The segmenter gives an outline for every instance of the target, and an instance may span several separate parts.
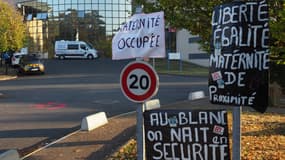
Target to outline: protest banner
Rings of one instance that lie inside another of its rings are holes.
[[[211,51],[210,60],[209,83],[209,97],[211,102],[215,104],[219,104],[241,106],[249,106],[260,112],[265,112],[268,105],[268,80],[269,58],[269,22],[268,5],[266,0],[263,1],[245,2],[238,1],[222,5],[215,7],[212,17],[212,30]]]
[[[144,14],[136,14],[131,17],[126,23],[121,26],[119,30],[113,38],[112,41],[112,59],[115,60],[123,59],[140,58],[148,57],[153,58],[161,58],[165,57],[165,31],[164,16],[164,12],[154,12],[156,13]]]
[[[227,118],[227,112],[224,110],[163,110],[152,110],[144,112],[144,116],[146,151],[146,160],[176,159],[185,160],[230,160],[229,145]]]

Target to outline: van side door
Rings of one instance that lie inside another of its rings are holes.
[[[80,44],[80,52],[81,56],[86,56],[88,48],[87,47],[85,44]]]
[[[72,57],[74,58],[78,56],[80,56],[79,49],[79,45],[77,44],[68,44],[67,47],[67,51],[66,56],[73,58]]]

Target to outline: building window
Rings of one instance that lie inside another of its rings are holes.
[[[84,18],[85,13],[84,10],[82,11],[83,10],[79,11],[78,12],[77,16],[81,18]]]
[[[31,21],[33,17],[33,15],[32,14],[28,14],[26,18],[27,21]]]
[[[46,20],[48,15],[47,13],[37,13],[37,17],[35,17],[39,20]]]
[[[25,14],[29,29],[29,36],[32,40],[28,42],[33,43],[30,48],[36,49],[32,52],[54,52],[54,42],[58,40],[74,40],[78,39],[86,42],[90,42],[95,48],[100,50],[101,45],[103,40],[109,40],[116,33],[119,26],[131,16],[132,10],[132,1],[128,0],[39,0],[35,1],[18,1],[19,6],[22,6]]]

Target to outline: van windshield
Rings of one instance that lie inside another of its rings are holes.
[[[86,43],[86,44],[89,49],[93,49],[93,48],[92,44],[91,44],[87,42]]]

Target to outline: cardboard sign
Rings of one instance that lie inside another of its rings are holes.
[[[146,152],[146,160],[176,159],[203,160],[209,159],[226,160],[230,160],[227,120],[227,112],[224,110],[193,111],[181,110],[153,110],[144,112],[144,117]]]
[[[257,2],[234,2],[218,6],[214,10],[212,17],[212,32],[211,51],[210,62],[209,85],[209,93],[210,101],[215,104],[219,104],[241,106],[252,106],[255,110],[264,113],[268,105],[268,80],[269,58],[269,24],[268,5],[265,0]]]
[[[153,57],[151,58],[165,57],[165,31],[164,16],[164,12],[155,12],[157,13],[145,14],[136,14],[129,19],[126,23],[121,26],[117,34],[113,37],[112,44],[112,60],[127,59],[134,58]]]

